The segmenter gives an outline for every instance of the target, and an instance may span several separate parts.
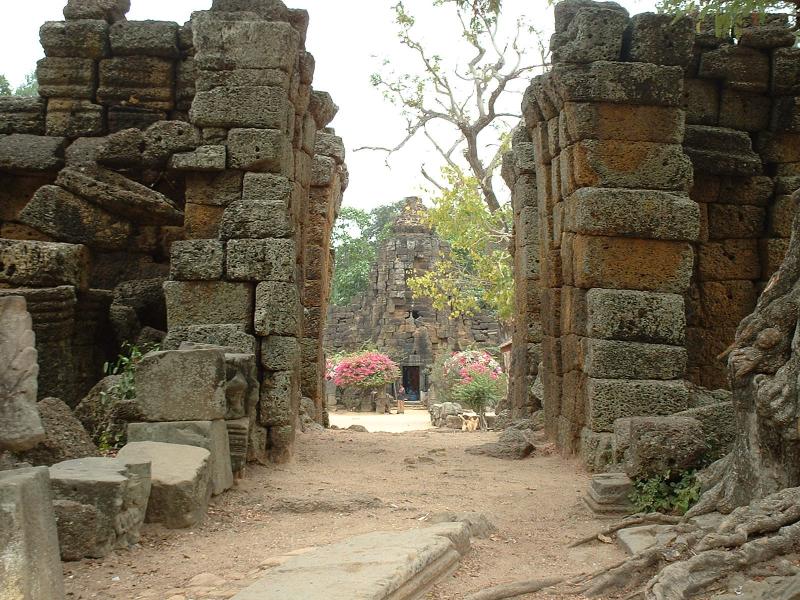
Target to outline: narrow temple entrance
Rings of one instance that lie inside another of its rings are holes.
[[[410,402],[418,401],[420,398],[421,389],[420,382],[421,384],[420,366],[402,366],[402,384],[406,392],[407,397]]]

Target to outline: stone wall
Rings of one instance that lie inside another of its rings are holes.
[[[796,115],[800,55],[782,18],[770,18],[765,26],[748,27],[737,40],[715,38],[712,30],[696,35],[694,23],[667,15],[642,14],[631,18],[618,4],[568,1],[556,5],[552,71],[534,79],[523,100],[524,123],[534,147],[522,146],[526,161],[536,161],[539,223],[544,403],[547,430],[565,452],[582,452],[589,460],[607,444],[616,418],[640,415],[666,415],[693,408],[685,380],[711,387],[724,386],[724,353],[741,318],[753,309],[757,292],[783,258],[794,208],[786,193],[797,185],[800,137]]]
[[[262,447],[250,449],[280,461],[290,457],[301,392],[318,406],[317,420],[323,422],[322,343],[330,284],[330,234],[347,182],[343,143],[328,126],[338,110],[328,93],[312,90],[315,62],[304,46],[309,17],[306,11],[289,9],[278,0],[214,0],[210,10],[196,12],[187,24],[126,20],[128,0],[68,0],[64,22],[47,22],[40,30],[46,57],[38,65],[40,98],[0,98],[0,295],[16,294],[27,298],[42,364],[39,389],[41,397],[55,395],[74,405],[101,376],[102,362],[116,353],[120,343],[160,341],[165,349],[176,349],[184,342],[213,344],[258,357],[262,385],[255,433]]]
[[[449,352],[474,346],[498,346],[501,341],[500,324],[487,313],[464,318],[452,318],[449,312],[435,309],[428,298],[415,298],[407,284],[407,279],[416,273],[430,270],[439,258],[449,252],[449,248],[423,220],[425,207],[418,198],[409,198],[393,226],[392,233],[379,247],[377,259],[370,276],[370,288],[364,296],[355,298],[348,307],[331,307],[325,346],[334,351],[352,351],[360,349],[367,341],[389,355],[401,366],[421,366],[423,371]]]

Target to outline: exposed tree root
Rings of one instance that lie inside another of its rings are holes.
[[[665,524],[672,525],[680,522],[683,518],[659,513],[639,513],[626,518],[590,536],[578,540],[570,544],[567,548],[573,548],[597,540],[602,536],[609,536],[623,529],[639,525],[658,524]]]
[[[557,579],[532,580],[522,581],[486,589],[467,596],[465,600],[500,600],[517,597],[526,594],[537,592],[554,586],[563,582],[565,578],[555,578]]]

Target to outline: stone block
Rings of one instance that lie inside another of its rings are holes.
[[[82,19],[75,21],[48,21],[42,25],[39,32],[41,44],[47,57],[80,58],[101,59],[109,55],[108,23],[104,20],[96,19]]]
[[[36,348],[31,316],[27,311],[25,298],[19,296],[0,297],[0,370],[2,377],[0,381],[0,450],[19,451],[28,450],[45,440],[45,433],[36,404],[39,366],[37,360],[38,354]]]
[[[267,200],[243,200],[235,201],[226,207],[221,221],[219,235],[220,239],[229,240],[275,238],[288,238],[293,237],[295,230],[294,223],[290,220],[290,216],[284,203]]]
[[[764,208],[750,205],[732,205],[715,203],[708,205],[708,235],[711,240],[721,240],[735,238],[758,238],[764,234],[766,219],[766,212]]]
[[[230,70],[218,71],[198,70],[196,77],[196,91],[208,91],[220,87],[228,88],[235,87],[273,87],[282,89],[289,93],[291,79],[289,73],[276,69],[232,69]]]
[[[780,267],[788,251],[789,243],[789,239],[768,239],[759,241],[759,246],[761,258],[761,280],[768,280]]]
[[[724,45],[716,49],[706,51],[702,53],[699,68],[699,78],[722,79],[728,87],[740,90],[755,92],[763,92],[767,90],[769,82],[770,66],[769,55],[756,49],[735,45]]]
[[[334,102],[332,98],[328,92],[316,90],[312,93],[308,110],[316,122],[318,129],[322,129],[328,126],[338,112],[339,108]]]
[[[700,213],[697,203],[682,194],[650,190],[607,189],[586,187],[577,190],[564,202],[563,217],[564,228],[568,231],[599,236],[627,236],[648,239],[695,241],[699,239],[700,227]]]
[[[635,417],[630,419],[630,437],[625,470],[632,479],[647,478],[663,474],[669,471],[683,472],[700,466],[707,449],[704,433],[700,422],[690,417],[667,416],[665,417]]]
[[[770,121],[770,128],[779,131],[787,131],[795,133],[800,132],[800,98],[794,97],[783,97],[774,99],[772,117]]]
[[[692,247],[688,243],[666,241],[587,236],[576,234],[572,249],[572,265],[576,287],[587,288],[605,288],[682,293],[688,288],[692,273],[694,255]]]
[[[690,63],[695,39],[695,28],[693,20],[689,17],[677,18],[673,15],[667,14],[642,13],[632,17],[625,38],[625,58],[633,62],[650,63],[660,65],[671,65],[685,67]]]
[[[692,165],[680,145],[671,145],[648,142],[629,142],[613,140],[584,140],[567,148],[562,155],[568,161],[570,182],[565,187],[562,183],[562,192],[568,194],[581,187],[652,189],[688,191],[692,180]]]
[[[753,281],[738,281],[702,281],[697,284],[699,288],[699,307],[690,302],[687,312],[690,317],[690,324],[700,324],[704,327],[724,327],[735,328],[755,307],[758,295]],[[718,354],[726,348],[722,348]]]
[[[318,132],[315,137],[314,150],[314,154],[334,158],[337,164],[344,164],[345,158],[345,148],[342,138],[332,133]]]
[[[593,338],[673,345],[683,345],[685,340],[686,321],[683,295],[626,290],[593,289],[586,294],[587,317],[587,335]]]
[[[628,24],[628,13],[617,5],[586,5],[578,9],[564,32],[557,32],[551,37],[550,48],[554,62],[563,63],[588,63],[596,61],[620,61],[622,49],[623,35]]]
[[[226,268],[227,278],[236,281],[260,281],[293,282],[295,278],[295,269],[296,261],[294,240],[286,239],[236,239],[228,242]]]
[[[99,451],[79,420],[75,416],[69,406],[61,400],[50,397],[40,401],[36,405],[45,433],[45,439],[33,448],[21,453],[16,453],[16,457],[19,461],[38,466],[49,466],[63,461],[84,458],[99,455]],[[1,306],[4,299],[0,299]]]
[[[183,224],[183,215],[169,198],[157,191],[113,171],[99,167],[78,169],[63,169],[56,180],[56,184],[68,192],[86,199],[95,205],[126,220],[142,225],[173,225],[178,226]]]
[[[225,386],[226,382],[226,370],[223,351],[211,349],[196,349],[152,352],[143,357],[137,367],[135,377],[136,401],[146,422],[176,421],[196,421],[224,419],[226,410]]]
[[[614,421],[620,418],[649,415],[668,415],[688,409],[689,394],[684,381],[601,379],[590,378],[586,381],[588,402],[587,426],[594,431],[613,431]]]
[[[147,423],[132,423],[128,425],[128,442],[157,442],[190,446],[204,448],[210,452],[209,465],[211,486],[213,495],[219,495],[233,486],[233,474],[232,470],[227,426],[224,420],[198,421]]]
[[[210,239],[177,241],[171,245],[170,275],[171,279],[178,281],[205,280],[215,280],[222,279],[225,259],[225,250],[222,242]]]
[[[757,239],[728,239],[700,245],[699,254],[699,279],[703,281],[720,281],[744,279],[749,280],[758,280],[760,276],[760,268]]]
[[[140,129],[132,128],[115,132],[107,136],[97,155],[97,163],[108,166],[124,168],[141,165],[143,160],[144,142],[144,134]]]
[[[44,135],[45,131],[45,122],[46,100],[38,97],[28,97],[2,96],[0,100],[0,134],[8,134],[17,133],[21,134]]]
[[[227,151],[224,145],[206,145],[200,147],[193,151],[173,155],[169,164],[170,169],[179,171],[210,172],[219,172],[225,170],[227,162]]]
[[[311,185],[315,187],[327,187],[333,185],[337,172],[337,166],[334,159],[326,156],[315,156],[312,167]]]
[[[687,124],[707,125],[714,126],[719,124],[720,89],[717,82],[710,80],[687,78],[684,82],[683,100],[682,107],[685,112]]]
[[[275,282],[261,282],[256,289],[255,330],[257,335],[266,336],[274,335],[285,336],[297,336],[299,332],[301,305],[296,285],[291,283]]]
[[[769,96],[740,91],[735,89],[726,88],[722,90],[719,117],[719,123],[720,127],[726,127],[742,131],[753,132],[764,130],[769,127],[772,102]]]
[[[179,57],[180,53],[178,47],[178,23],[162,21],[121,21],[111,26],[109,34],[111,47],[114,56],[147,56],[174,59]]]
[[[732,402],[726,401],[690,409],[676,414],[675,417],[687,417],[695,419],[700,423],[706,445],[706,451],[705,456],[706,460],[716,460],[725,456],[732,450],[736,437],[736,421],[734,408]]]
[[[61,137],[38,136],[25,134],[13,134],[5,136],[0,136],[0,170],[18,174],[56,172],[64,166],[64,151],[66,140]]]
[[[234,129],[229,132],[228,139],[229,167],[235,169],[276,173],[286,175],[290,174],[292,161],[291,143],[285,134],[275,129]]]
[[[257,353],[257,343],[255,337],[245,332],[240,325],[202,325],[186,326],[171,328],[161,346],[165,350],[177,350],[184,342],[199,343],[204,343],[223,347],[238,352],[252,354]]]
[[[797,59],[800,59],[800,48],[779,48],[772,53],[772,71],[771,92],[776,95],[784,95],[791,96],[800,95],[800,64]]]
[[[38,61],[36,72],[39,96],[46,98],[66,98],[92,100],[97,86],[98,79],[96,62],[92,59],[48,57]]]
[[[646,105],[669,106],[681,106],[683,69],[676,66],[663,66],[644,63],[631,63],[599,61],[587,65],[555,64],[548,77],[555,92],[563,101],[584,102],[604,102]]]
[[[68,0],[67,4],[63,12],[65,18],[69,20],[98,19],[113,23],[124,19],[126,14],[130,9],[130,0]]]
[[[633,492],[633,481],[624,473],[602,473],[593,475],[589,489],[584,499],[591,510],[598,514],[630,514],[633,509],[628,496]]]
[[[185,212],[185,234],[188,239],[216,239],[219,234],[220,224],[224,214],[225,207],[221,206],[202,204],[187,203],[184,208]]]
[[[172,61],[164,58],[141,56],[129,56],[102,60],[99,66],[99,87],[97,91],[97,101],[105,105],[124,106],[130,103],[130,98],[136,98],[135,107],[159,110],[172,110],[174,106],[174,65]]]
[[[128,105],[122,106],[115,106],[113,105],[108,108],[108,130],[113,133],[129,129],[138,129],[145,130],[157,122],[166,120],[168,116],[166,109],[150,108],[141,108]]]
[[[300,347],[297,339],[293,337],[284,337],[272,335],[263,339],[261,349],[261,362],[263,367],[270,371],[288,371],[296,368],[300,355]]]
[[[254,289],[251,283],[211,282],[201,282],[164,282],[164,288],[167,310],[169,329],[199,325],[217,325],[221,324],[238,325],[246,332],[252,330]]]
[[[192,124],[179,121],[160,121],[148,127],[144,134],[144,146],[143,159],[147,165],[163,165],[174,153],[193,151],[200,145],[200,133]],[[224,169],[225,160],[223,151],[222,163]]]
[[[717,196],[708,202],[717,202],[725,204],[739,204],[761,206],[766,206],[772,197],[775,184],[771,177],[763,176],[736,178],[724,177],[720,179],[719,192]],[[698,201],[707,201],[701,199]]]
[[[186,199],[189,203],[219,206],[226,206],[240,198],[242,193],[242,187],[243,173],[234,171],[228,171],[221,173],[197,173],[186,176]]]
[[[765,163],[789,163],[800,162],[800,133],[788,132],[761,132],[757,139],[757,144],[756,148]]]
[[[584,372],[591,377],[601,379],[642,379],[665,380],[682,378],[685,374],[687,363],[687,351],[683,347],[612,340],[600,340],[584,338],[582,342],[584,357]]]
[[[286,131],[288,117],[293,112],[285,90],[278,87],[239,87],[237,88],[215,88],[211,90],[198,92],[195,96],[190,113],[192,122],[201,127],[242,128],[255,128]]]
[[[193,28],[197,50],[196,59],[199,68],[210,71],[222,71],[236,69],[276,69],[291,74],[295,66],[296,56],[300,48],[300,35],[289,23],[281,20],[271,21],[236,18],[229,14],[198,13],[193,20]]]
[[[64,560],[78,560],[84,558],[103,558],[116,549],[127,549],[138,542],[151,489],[151,471],[149,459],[137,457],[100,458],[94,457],[61,462],[50,468],[51,483],[59,517],[58,532]]]
[[[261,392],[259,422],[263,425],[271,428],[291,425],[293,418],[292,404],[299,404],[300,397],[298,381],[293,371],[271,372],[262,385]]]
[[[87,201],[57,186],[49,185],[39,189],[19,216],[19,221],[40,231],[59,241],[74,244],[84,244],[92,248],[107,250],[120,250],[127,249],[133,231],[130,223]]]
[[[207,449],[183,445],[154,442],[137,442],[128,444],[119,451],[119,458],[126,460],[151,461],[152,488],[147,506],[146,521],[152,523],[161,523],[166,527],[171,529],[192,527],[199,524],[204,520],[212,490],[210,478],[210,453]]]
[[[739,35],[739,45],[766,50],[770,50],[774,48],[787,47],[793,46],[796,40],[793,32],[786,23],[768,23],[756,25],[752,25],[744,27]]]
[[[3,551],[0,555],[0,580],[3,586],[3,595],[10,599],[31,600],[64,600],[63,574],[58,552],[59,542],[47,467],[0,471],[0,547]]]
[[[585,103],[565,102],[562,114],[564,119],[567,144],[587,139],[599,139],[654,142],[669,144],[679,144],[683,141],[684,121],[684,114],[679,108],[658,106],[636,106],[608,103]]]
[[[71,138],[75,138],[83,136],[98,136],[104,134],[105,122],[105,115],[103,107],[84,100],[57,99],[51,98],[48,103],[46,122],[46,131],[48,136],[57,136]]]
[[[74,286],[80,289],[88,288],[89,254],[85,246],[78,245],[31,241],[21,241],[0,239],[0,282],[11,287],[54,287],[64,285]]]

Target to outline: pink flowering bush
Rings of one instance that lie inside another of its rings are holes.
[[[399,366],[386,355],[375,351],[367,351],[344,356],[333,366],[332,377],[333,382],[339,387],[376,388],[389,384],[396,380],[400,374]]]
[[[500,365],[488,352],[481,350],[472,350],[455,353],[441,365],[439,380],[439,390],[446,400],[457,402],[481,414],[485,413],[486,408],[495,406],[505,395],[507,391],[507,378]]]

